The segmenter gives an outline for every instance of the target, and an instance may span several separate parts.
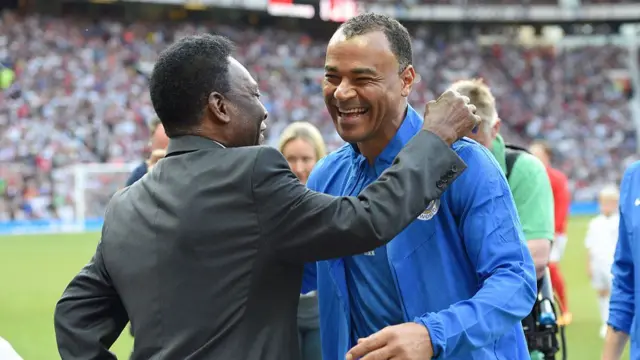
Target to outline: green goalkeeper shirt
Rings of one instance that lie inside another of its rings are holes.
[[[551,185],[545,168],[541,161],[529,153],[523,152],[514,163],[508,182],[511,190],[526,240],[545,239],[554,240],[554,203]],[[492,144],[491,152],[497,160],[504,173],[506,173],[506,157],[505,144],[503,139],[499,134]]]

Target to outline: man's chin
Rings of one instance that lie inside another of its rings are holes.
[[[343,141],[350,143],[354,143],[353,144],[365,141],[367,138],[366,134],[362,134],[362,132],[356,131],[345,131],[343,130],[338,132],[339,136],[341,137]]]
[[[334,124],[337,132],[343,141],[350,143],[355,143],[362,142],[366,140],[370,137],[371,133],[371,129],[369,129],[366,123],[352,123],[340,121],[341,119],[334,119]]]

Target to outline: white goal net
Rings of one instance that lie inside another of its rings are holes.
[[[65,222],[74,224],[81,231],[97,230],[101,225],[106,206],[114,193],[125,186],[127,180],[131,173],[140,163],[104,163],[102,164],[79,164],[56,170],[53,174],[54,190],[57,200],[56,208],[58,217]]]

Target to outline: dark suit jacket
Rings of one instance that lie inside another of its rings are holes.
[[[296,316],[304,263],[366,252],[387,243],[420,214],[431,200],[439,198],[443,191],[467,167],[460,158],[434,134],[422,130],[400,153],[393,165],[357,197],[336,197],[310,191],[295,178],[282,155],[275,149],[268,147],[224,148],[209,139],[190,136],[171,139],[167,155],[145,177],[114,195],[106,211],[101,240],[93,258],[68,285],[55,309],[55,332],[60,355],[65,360],[113,359],[108,350],[130,319],[136,335],[132,359],[210,360],[299,359]]]

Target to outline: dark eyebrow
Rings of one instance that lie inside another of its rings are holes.
[[[330,66],[326,65],[325,66],[324,68],[326,72],[338,72],[338,68],[334,66]]]
[[[374,69],[368,68],[355,68],[350,71],[352,74],[363,75],[377,75],[377,73]]]
[[[370,68],[354,68],[349,71],[353,74],[360,75],[377,75],[377,73],[374,69]],[[328,72],[339,72],[337,67],[333,66],[325,66],[325,71]]]

